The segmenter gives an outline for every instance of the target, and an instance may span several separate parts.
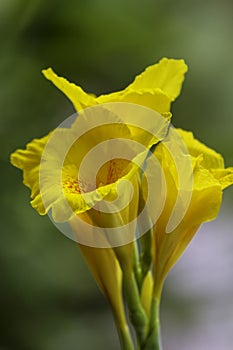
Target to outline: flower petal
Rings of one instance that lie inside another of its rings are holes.
[[[156,111],[161,114],[165,113],[170,111],[170,104],[171,100],[161,89],[157,88],[153,89],[151,88],[147,88],[135,89],[132,87],[122,91],[106,95],[102,95],[95,100],[99,103],[114,102],[125,102],[137,104],[150,108]]]
[[[214,150],[208,147],[207,146],[196,139],[194,137],[193,133],[191,132],[180,129],[176,129],[182,137],[189,151],[190,155],[194,157],[199,157],[201,154],[203,157],[203,159],[201,163],[203,167],[208,169],[215,168],[224,168],[224,161],[222,156]]]
[[[12,164],[19,169],[23,170],[23,183],[31,189],[31,199],[32,197],[31,205],[37,210],[40,215],[45,215],[46,211],[43,204],[40,193],[39,182],[39,170],[41,157],[45,146],[47,142],[51,135],[51,133],[40,139],[35,139],[27,144],[26,150],[20,150],[22,149],[17,150],[12,154],[10,159]]]
[[[45,77],[49,80],[60,90],[68,97],[73,104],[76,110],[78,111],[84,108],[92,106],[96,104],[94,96],[86,93],[82,88],[78,86],[73,83],[71,83],[63,77],[59,77],[51,68],[49,68],[42,71]]]
[[[211,172],[213,175],[219,182],[221,184],[222,190],[228,187],[233,184],[233,167],[228,167],[230,168],[222,169],[211,169]]]
[[[158,222],[156,228],[155,237],[154,237],[157,254],[156,262],[157,266],[157,283],[160,289],[167,274],[175,263],[180,257],[195,234],[202,223],[215,219],[217,217],[220,207],[222,199],[222,191],[219,183],[208,171],[204,171],[199,169],[194,176],[194,180],[195,184],[190,205],[182,221],[174,231],[169,234],[165,233],[166,221],[166,213]]]
[[[126,323],[123,301],[122,294],[122,272],[117,259],[112,248],[98,248],[85,245],[79,244],[79,247],[82,252],[89,267],[100,289],[109,301],[112,308],[115,316],[117,320],[120,325],[125,325]],[[76,221],[71,219],[69,223],[71,226],[74,233],[80,242],[80,235],[85,234],[80,228]],[[86,215],[85,220],[93,227],[90,217]]]
[[[177,181],[177,170],[174,161],[165,146],[161,142],[156,148],[154,153],[160,161],[162,167],[165,175],[167,188],[167,195],[163,211],[155,226],[153,235],[154,243],[155,259],[154,257],[156,288],[159,296],[165,277],[174,264],[182,254],[185,249],[202,223],[215,219],[219,211],[222,199],[222,187],[232,183],[233,177],[233,172],[232,168],[224,170],[210,168],[223,165],[222,157],[214,151],[194,139],[192,134],[182,131],[180,133],[193,158],[193,185],[191,201],[183,218],[179,225],[171,233],[166,233],[166,228],[174,206],[179,189],[179,184]]]
[[[173,59],[163,58],[160,62],[151,66],[147,67],[145,71],[136,77],[134,81],[128,87],[128,89],[138,90],[147,89],[159,89],[163,91],[167,95],[172,102],[177,98],[180,93],[182,85],[184,79],[184,75],[187,71],[187,67],[184,60],[177,60]]]

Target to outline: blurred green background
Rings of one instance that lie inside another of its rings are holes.
[[[69,101],[47,81],[39,71],[50,66],[58,73],[79,84],[87,91],[99,94],[124,88],[139,73],[148,65],[156,62],[162,57],[185,58],[189,68],[182,94],[173,107],[173,125],[194,131],[197,137],[223,154],[227,165],[233,165],[232,138],[233,121],[232,110],[233,75],[233,3],[229,0],[186,1],[150,0],[72,0],[68,1],[54,0],[0,0],[0,37],[1,43],[0,66],[0,95],[1,189],[0,302],[0,350],[82,350],[101,349],[120,350],[111,314],[107,304],[97,288],[75,244],[58,232],[47,217],[40,217],[29,205],[29,190],[22,185],[21,173],[9,164],[9,154],[17,148],[23,148],[32,138],[43,136],[75,111]],[[173,281],[165,290],[162,309],[164,319],[173,315],[174,323],[180,322],[185,332],[192,333],[192,313],[187,306],[195,302],[174,296],[173,291],[177,280],[173,277]],[[225,197],[227,211],[231,217],[233,192],[230,188]],[[175,350],[176,346],[171,342],[167,341],[167,350]],[[164,334],[168,335],[168,331],[164,320]],[[224,239],[224,223],[220,228]],[[233,248],[233,241],[229,233],[228,238]],[[227,345],[220,350],[230,350]],[[175,337],[174,329],[171,338]],[[192,248],[187,253],[191,254]]]

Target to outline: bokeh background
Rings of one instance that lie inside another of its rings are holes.
[[[41,69],[51,66],[61,75],[81,85],[85,90],[99,94],[124,88],[141,71],[164,56],[185,59],[189,67],[182,94],[173,107],[173,124],[193,131],[198,138],[225,155],[226,165],[233,165],[233,118],[232,111],[233,89],[233,2],[229,0],[186,1],[150,0],[69,0],[0,0],[0,94],[1,190],[0,299],[0,350],[82,350],[101,349],[120,350],[110,309],[95,284],[74,242],[59,233],[47,217],[40,217],[29,205],[29,190],[22,185],[20,172],[9,164],[9,154],[18,147],[22,147],[33,138],[43,136],[75,111],[69,101],[41,76]],[[165,350],[195,349],[204,350],[231,350],[233,342],[233,220],[232,216],[233,192],[231,187],[224,196],[224,203],[219,217],[215,222],[204,225],[180,261],[168,277],[163,295],[162,312],[163,341]]]

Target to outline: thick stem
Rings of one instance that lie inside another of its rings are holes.
[[[148,336],[145,347],[144,346],[142,350],[162,350],[161,338],[160,329],[160,317],[159,313],[160,309],[160,298],[153,297],[151,305],[151,309],[150,328],[149,334]]]
[[[128,246],[115,247],[114,250],[122,270],[123,278],[123,287],[125,292],[126,300],[129,312],[129,317],[131,322],[134,327],[136,333],[137,339],[141,346],[145,343],[148,327],[148,318],[142,305],[141,300],[139,288],[136,279],[134,272],[133,265],[133,259],[132,254],[133,246],[129,244]]]
[[[129,314],[130,320],[135,329],[138,341],[142,347],[144,343],[145,344],[147,332],[148,320],[145,311],[142,306],[139,293],[137,284],[133,271],[132,271],[128,273],[123,272],[123,285],[125,290],[127,303],[128,304]]]

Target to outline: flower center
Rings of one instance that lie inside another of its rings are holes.
[[[96,177],[96,184],[89,180],[88,181],[88,176],[84,178],[83,177],[78,179],[72,176],[65,176],[62,182],[62,186],[65,193],[70,193],[77,194],[86,193],[94,190],[100,186],[103,186],[111,184],[117,181],[121,177],[123,176],[129,162],[128,160],[122,159],[112,159],[104,164],[99,170]]]
[[[89,192],[95,189],[95,187],[86,179],[79,179],[79,182],[78,180],[71,177],[69,177],[64,180],[63,181],[62,186],[64,191],[67,193],[81,194],[81,192]]]
[[[78,181],[74,179],[70,178],[65,178],[67,179],[63,180],[62,184],[63,190],[67,193],[79,193],[79,194],[81,193]]]

